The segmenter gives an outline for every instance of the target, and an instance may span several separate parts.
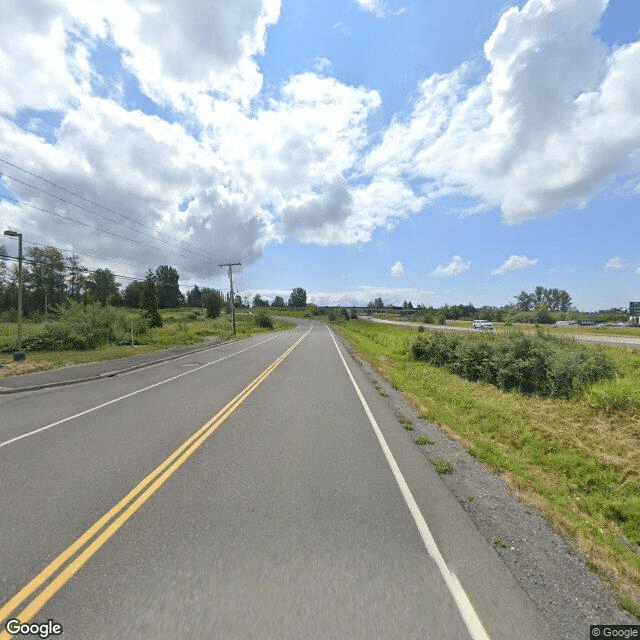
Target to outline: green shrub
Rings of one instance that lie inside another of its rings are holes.
[[[273,328],[273,321],[271,316],[267,312],[263,311],[260,311],[254,314],[254,321],[256,326],[264,328]]]
[[[16,351],[17,345],[17,338],[14,336],[0,336],[0,353],[12,353]]]
[[[455,359],[450,366],[451,371],[464,378],[473,381],[479,381],[492,382],[495,378],[495,365],[492,358],[493,354],[492,346],[489,341],[492,337],[477,336],[473,335],[468,338],[459,341],[456,348]]]
[[[141,314],[131,315],[123,309],[118,309],[96,303],[85,305],[75,302],[71,302],[58,309],[56,319],[43,325],[39,330],[26,337],[23,342],[24,348],[29,351],[54,351],[94,349],[109,341],[118,344],[130,344],[132,325],[135,340],[147,335],[149,331],[149,324]]]
[[[455,352],[460,338],[459,334],[437,331],[417,336],[411,347],[414,358],[419,359],[423,359],[436,366],[442,367],[451,363],[456,357]]]
[[[458,334],[439,332],[417,335],[409,349],[414,359],[422,359],[435,366],[444,367],[469,381],[484,381],[506,391],[516,390],[522,393],[564,398],[575,397],[597,382],[615,377],[616,367],[611,357],[602,350],[579,345],[569,339],[550,336],[540,333],[532,335],[517,331],[511,331],[498,334]],[[595,403],[602,403],[602,399],[594,398]]]

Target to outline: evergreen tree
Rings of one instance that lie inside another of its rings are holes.
[[[307,294],[305,290],[301,286],[293,289],[289,298],[288,303],[288,307],[305,307],[307,302]]]
[[[140,307],[143,311],[144,315],[148,321],[150,327],[162,327],[163,325],[162,319],[158,309],[158,299],[155,284],[148,276],[142,287],[140,299]]]
[[[156,268],[154,275],[154,282],[156,287],[156,291],[158,299],[158,304],[160,308],[174,308],[179,306],[182,296],[179,287],[179,275],[176,269],[168,265],[162,265]]]

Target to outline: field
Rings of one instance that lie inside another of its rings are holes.
[[[469,452],[490,468],[502,474],[525,500],[538,506],[555,529],[560,531],[580,549],[592,570],[610,584],[617,595],[619,604],[636,615],[640,616],[640,351],[615,347],[605,348],[617,364],[618,372],[615,379],[598,383],[571,400],[548,398],[503,391],[486,383],[469,382],[441,368],[431,366],[412,357],[410,345],[418,334],[401,328],[362,321],[348,321],[336,325],[358,352],[379,370],[415,404],[421,415],[461,442]]]
[[[210,337],[216,336],[224,340],[238,339],[269,330],[256,326],[252,316],[240,309],[236,314],[236,336],[233,336],[230,315],[225,315],[213,320],[206,318],[202,310],[186,308],[161,310],[163,321],[163,328],[152,329],[145,344],[117,345],[108,343],[96,349],[77,351],[47,351],[29,352],[25,361],[15,363],[11,352],[0,353],[0,377],[21,374],[86,363],[119,358],[178,346],[198,343]],[[0,322],[0,344],[10,344],[12,351],[17,340],[18,323]],[[34,323],[27,321],[23,325],[23,333],[25,337],[35,333],[41,327],[41,323]],[[274,329],[285,329],[289,327],[287,323],[274,321]],[[132,318],[137,312],[131,311]]]

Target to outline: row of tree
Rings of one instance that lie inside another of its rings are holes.
[[[287,302],[279,295],[275,297],[271,304],[270,304],[268,300],[262,298],[261,294],[255,294],[253,298],[253,308],[265,308],[270,306],[273,308],[283,308],[287,307],[294,308],[305,308],[307,305],[307,294],[306,290],[300,287],[297,287],[292,290]]]
[[[32,246],[25,251],[22,276],[23,290],[23,312],[27,317],[35,313],[46,315],[49,311],[70,300],[89,303],[94,302],[134,308],[155,308],[157,312],[149,311],[154,317],[153,322],[158,323],[157,308],[174,308],[186,305],[194,307],[206,308],[209,317],[217,317],[223,308],[230,307],[230,297],[217,290],[195,285],[185,296],[180,290],[179,275],[176,269],[168,265],[161,265],[154,270],[149,269],[144,280],[133,280],[122,289],[116,275],[108,269],[89,270],[82,265],[77,254],[66,258],[57,248]],[[17,261],[12,264],[5,246],[0,244],[0,312],[17,308],[18,292],[18,268]],[[276,296],[271,305],[257,293],[253,299],[253,307],[306,307],[307,295],[303,288],[298,287],[292,290],[287,303],[282,296]],[[234,295],[235,308],[246,307],[240,295]],[[152,301],[152,289],[157,300]]]
[[[568,312],[572,310],[572,301],[571,297],[567,291],[555,288],[549,289],[538,285],[532,293],[528,293],[523,290],[516,298],[516,308],[520,311],[534,311],[544,307],[550,311]]]
[[[91,303],[96,302],[118,306],[122,305],[139,308],[144,294],[145,287],[152,283],[160,308],[181,306],[185,301],[178,284],[179,276],[175,268],[164,264],[148,272],[144,281],[132,281],[123,291],[115,273],[108,269],[89,270],[81,264],[79,256],[64,257],[57,248],[31,246],[25,252],[22,274],[23,294],[23,311],[27,317],[35,312],[46,314],[68,300]],[[18,265],[16,261],[10,266],[6,247],[0,245],[0,311],[17,308],[18,288]]]
[[[538,285],[532,293],[522,291],[518,296],[514,296],[516,302],[502,307],[485,307],[476,308],[472,303],[450,306],[446,304],[442,308],[426,307],[422,304],[418,304],[415,308],[411,301],[404,301],[401,307],[385,305],[381,297],[376,298],[367,304],[367,309],[378,310],[392,308],[410,311],[415,309],[446,313],[447,319],[458,319],[478,317],[482,313],[492,312],[527,311],[536,311],[544,308],[549,311],[564,312],[573,311],[572,299],[569,293],[565,290],[554,288],[549,289]]]

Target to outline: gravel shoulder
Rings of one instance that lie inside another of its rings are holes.
[[[589,624],[639,624],[638,619],[618,607],[610,590],[586,565],[584,559],[572,543],[551,530],[546,520],[535,507],[524,502],[503,478],[487,469],[464,449],[462,445],[429,422],[418,417],[416,408],[376,370],[354,352],[352,345],[340,335],[343,344],[398,417],[410,419],[415,429],[406,434],[412,440],[422,435],[427,436],[431,444],[422,447],[426,459],[444,458],[454,463],[454,473],[440,475],[441,479],[469,515],[480,532],[495,549],[518,583],[534,602],[540,613],[546,619],[554,637],[564,640],[576,640],[589,637]]]

